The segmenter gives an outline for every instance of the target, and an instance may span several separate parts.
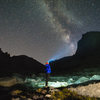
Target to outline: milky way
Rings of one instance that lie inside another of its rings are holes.
[[[13,56],[14,55],[26,55],[32,57],[37,60],[43,63],[51,59],[58,59],[62,57],[69,56],[74,54],[77,48],[77,41],[81,38],[82,34],[86,33],[88,31],[100,31],[100,0],[0,0],[0,47],[3,51],[8,52]]]

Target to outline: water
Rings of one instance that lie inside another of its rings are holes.
[[[92,80],[100,80],[100,75],[95,75],[91,76],[54,76],[56,77],[51,76],[48,83],[48,86],[52,86],[56,88],[57,87],[65,87],[69,85],[82,83],[85,82]],[[36,77],[32,78],[26,78],[25,81],[27,83],[29,83],[27,84],[33,87],[44,87],[45,85],[45,81],[44,77]]]

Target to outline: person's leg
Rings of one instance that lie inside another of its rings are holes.
[[[45,86],[47,86],[48,85],[47,74],[46,72],[46,81],[44,82],[46,82]]]
[[[48,86],[48,82],[49,78],[50,75],[47,73],[46,74],[46,86]]]

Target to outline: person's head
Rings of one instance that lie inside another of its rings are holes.
[[[47,61],[45,64],[49,64]]]

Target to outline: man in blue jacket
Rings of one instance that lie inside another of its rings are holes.
[[[50,66],[48,62],[47,61],[45,66],[46,66],[45,72],[46,70],[46,86],[48,86],[48,81],[50,76],[51,70]]]

